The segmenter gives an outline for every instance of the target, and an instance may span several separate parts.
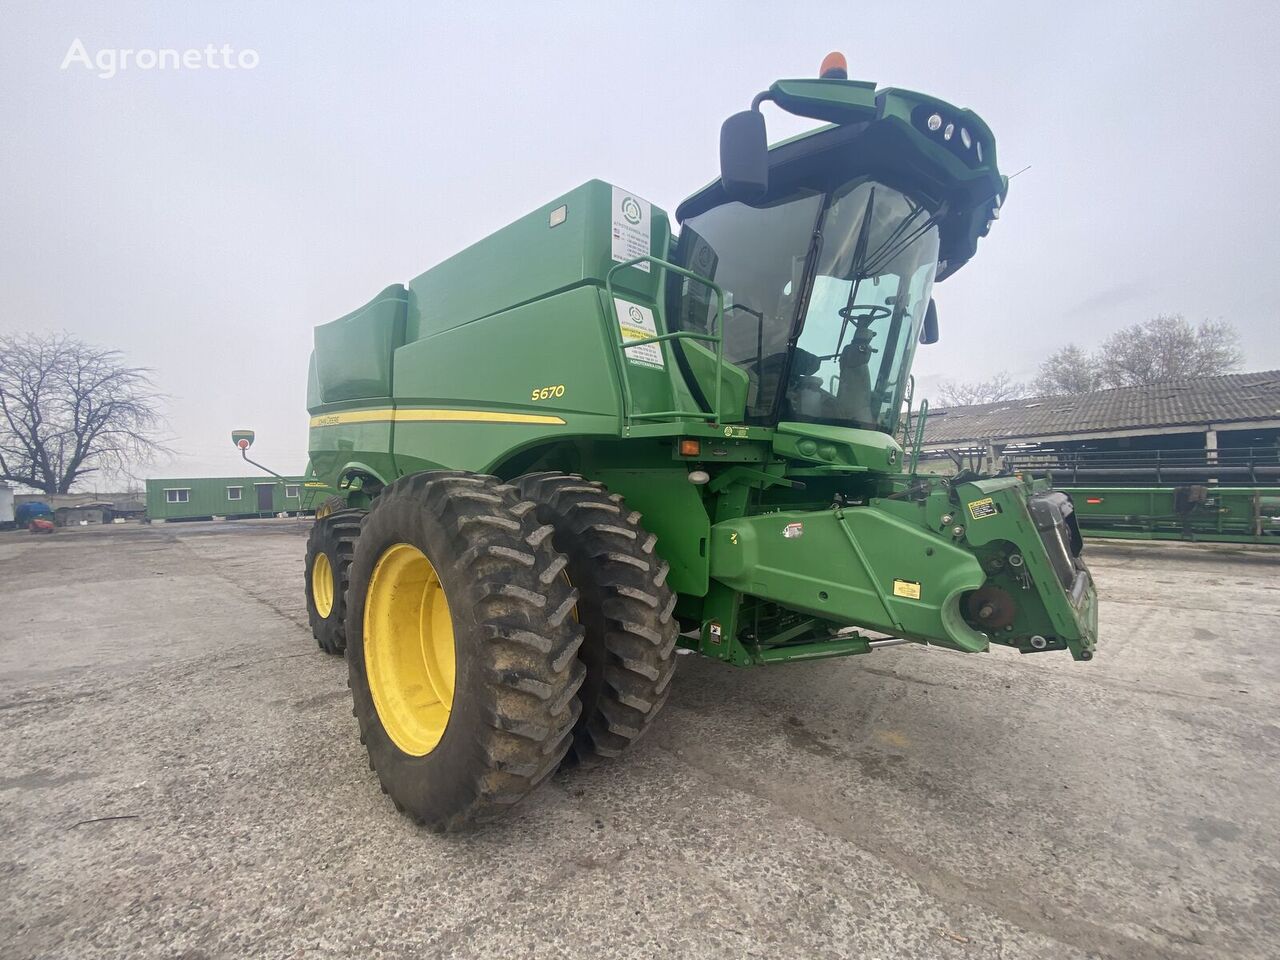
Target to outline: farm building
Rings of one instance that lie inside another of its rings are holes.
[[[281,513],[310,513],[332,490],[301,477],[290,477],[282,480],[258,476],[248,477],[147,479],[146,484],[146,515],[149,520],[187,520],[217,517],[256,517],[271,516]]]
[[[1055,486],[1073,495],[1079,526],[1086,536],[1280,544],[1280,370],[1179,380],[1065,396],[1028,398],[930,411],[925,428],[921,467],[932,472],[951,473],[958,468],[989,472],[1004,468],[1051,476]]]
[[[1051,473],[1059,485],[1122,485],[1136,483],[1163,485],[1214,482],[1245,485],[1280,484],[1280,370],[1168,381],[1150,385],[1101,390],[1067,396],[1038,397],[930,410],[925,427],[922,457],[928,469],[947,473],[958,467],[986,471],[1005,465]]]

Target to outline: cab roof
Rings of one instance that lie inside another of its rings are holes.
[[[1008,180],[998,172],[994,137],[984,121],[975,113],[919,93],[892,88],[876,91],[874,83],[832,79],[780,80],[756,99],[773,101],[788,112],[827,121],[826,125],[777,143],[769,148],[770,189],[758,205],[767,205],[801,185],[821,189],[862,176],[872,177],[911,194],[944,211],[939,223],[940,244],[938,280],[944,279],[974,256],[978,239],[987,234],[1007,191]],[[718,179],[683,201],[675,211],[680,223],[730,200]]]

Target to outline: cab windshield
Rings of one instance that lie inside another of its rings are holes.
[[[748,375],[746,421],[757,423],[797,420],[894,432],[920,326],[930,299],[938,252],[937,215],[910,197],[884,184],[863,179],[828,192],[801,190],[757,208],[733,201],[691,218],[683,224],[676,256],[681,265],[717,283],[725,292],[724,356]],[[673,278],[673,315],[677,328],[706,332],[715,315],[708,292],[701,285]]]

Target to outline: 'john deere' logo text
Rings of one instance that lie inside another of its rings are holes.
[[[624,218],[630,224],[635,225],[640,223],[642,216],[640,205],[633,197],[626,196],[622,202],[621,207],[621,211]]]

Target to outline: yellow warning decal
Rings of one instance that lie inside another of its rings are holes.
[[[967,503],[968,510],[973,520],[979,520],[997,515],[998,510],[993,501],[993,499],[988,497]]]
[[[894,596],[917,600],[921,599],[921,586],[920,582],[895,578],[893,582],[893,592]]]

